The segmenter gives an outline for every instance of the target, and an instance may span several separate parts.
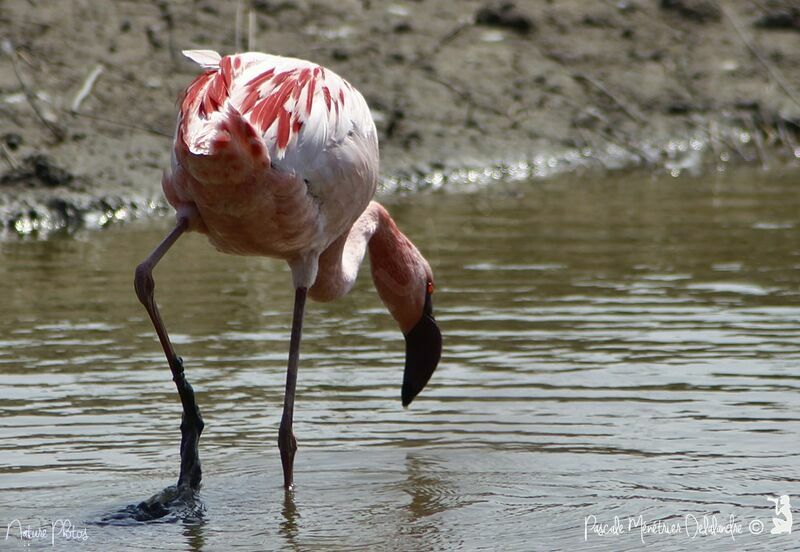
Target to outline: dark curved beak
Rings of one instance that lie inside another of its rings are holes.
[[[425,303],[422,316],[418,323],[405,335],[406,345],[406,358],[401,396],[403,406],[407,407],[425,386],[431,377],[437,366],[440,359],[442,348],[442,338],[441,333],[432,313],[431,293],[426,293]]]

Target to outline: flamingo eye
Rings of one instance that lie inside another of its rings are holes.
[[[429,281],[427,283],[427,292],[429,295],[433,293],[434,291],[434,287],[433,282]]]

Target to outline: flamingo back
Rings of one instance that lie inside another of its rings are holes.
[[[377,133],[366,102],[361,94],[339,75],[316,64],[303,60],[253,52],[222,57],[211,51],[185,51],[185,55],[206,69],[189,86],[180,105],[179,136],[191,153],[197,155],[210,155],[221,144],[215,140],[228,138],[218,131],[232,110],[250,124],[262,140],[272,164],[294,173],[326,171],[334,168],[324,166],[336,161],[323,154],[337,147],[345,146],[348,138],[358,137],[370,147],[366,148],[377,159]]]
[[[226,240],[216,239],[217,248],[238,252],[231,236],[252,232],[258,221],[280,213],[295,220],[291,250],[323,250],[349,228],[367,206],[377,187],[378,157],[377,132],[366,102],[358,91],[336,73],[308,61],[252,52],[221,57],[214,51],[196,50],[183,52],[205,70],[189,84],[180,102],[172,171],[164,180],[164,189],[170,203],[178,209],[181,204],[196,205],[203,222],[195,226],[215,241],[215,220],[222,221],[219,210],[226,209],[228,217],[224,219]],[[248,242],[247,251],[269,254],[286,249],[279,244],[265,244],[257,247]],[[232,221],[235,215],[240,219],[248,212],[251,217],[236,228]]]

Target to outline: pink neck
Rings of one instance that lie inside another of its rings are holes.
[[[427,283],[430,279],[430,269],[428,264],[413,244],[398,228],[384,207],[373,201],[345,235],[336,240],[320,257],[318,277],[310,290],[310,296],[315,300],[328,301],[342,296],[348,292],[354,284],[361,264],[368,247],[370,254],[370,263],[374,283],[380,297],[404,332],[409,332],[420,319],[424,302]]]

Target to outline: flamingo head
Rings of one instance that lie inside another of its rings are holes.
[[[407,407],[428,383],[439,362],[442,350],[442,336],[433,314],[432,299],[434,288],[432,271],[428,262],[414,245],[398,228],[385,208],[376,202],[371,202],[366,216],[375,223],[365,231],[371,236],[368,241],[372,276],[379,295],[402,331],[406,341],[406,357],[401,395],[403,407]]]

